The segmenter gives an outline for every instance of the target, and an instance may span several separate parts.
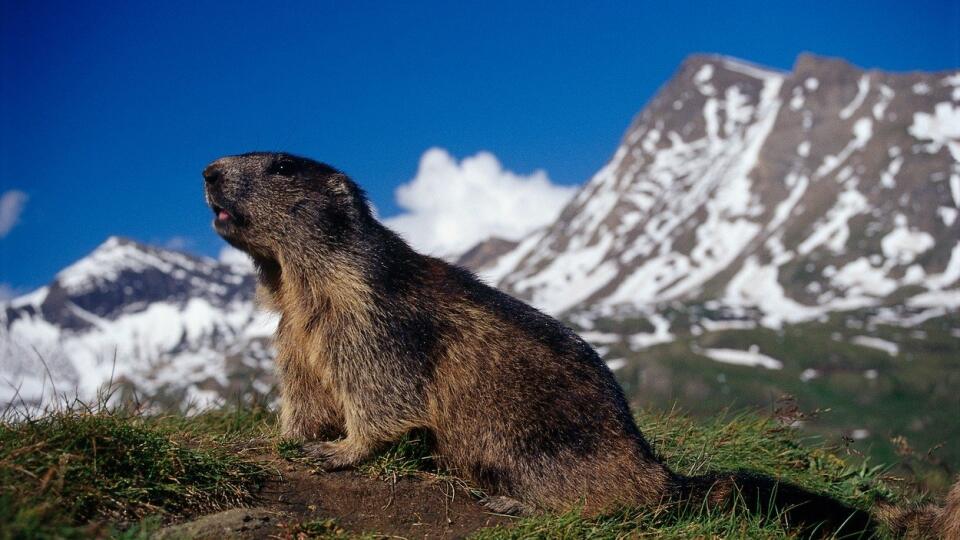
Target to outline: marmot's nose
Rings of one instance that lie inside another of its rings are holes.
[[[223,174],[216,164],[211,164],[205,168],[202,174],[206,184],[215,184],[219,183],[222,178]]]

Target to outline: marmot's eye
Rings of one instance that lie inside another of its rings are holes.
[[[282,176],[293,176],[297,170],[297,164],[295,161],[287,159],[278,159],[271,163],[270,167],[268,169],[268,174],[278,174]]]

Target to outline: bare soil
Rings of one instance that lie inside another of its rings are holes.
[[[455,482],[430,474],[386,480],[372,477],[356,471],[323,472],[303,463],[285,460],[273,454],[257,456],[277,473],[263,488],[253,507],[228,510],[164,528],[159,534],[159,538],[241,538],[245,539],[288,538],[311,538],[299,525],[333,519],[329,534],[358,535],[364,533],[386,538],[413,538],[444,539],[463,538],[481,528],[510,523],[512,518],[491,513],[478,503],[477,499]]]

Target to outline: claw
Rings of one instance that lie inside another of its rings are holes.
[[[339,441],[326,442],[318,442],[309,444],[304,447],[304,453],[309,457],[320,462],[321,467],[325,470],[330,471],[345,469],[357,464],[360,460],[353,448],[344,440]]]

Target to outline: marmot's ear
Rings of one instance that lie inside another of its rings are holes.
[[[347,197],[353,196],[355,193],[353,182],[345,174],[337,173],[327,177],[327,184],[330,191],[336,195]]]
[[[364,191],[346,175],[339,172],[337,172],[328,176],[324,179],[328,192],[334,196],[340,204],[340,208],[347,212],[354,218],[358,218],[364,216],[369,216],[370,212]]]

